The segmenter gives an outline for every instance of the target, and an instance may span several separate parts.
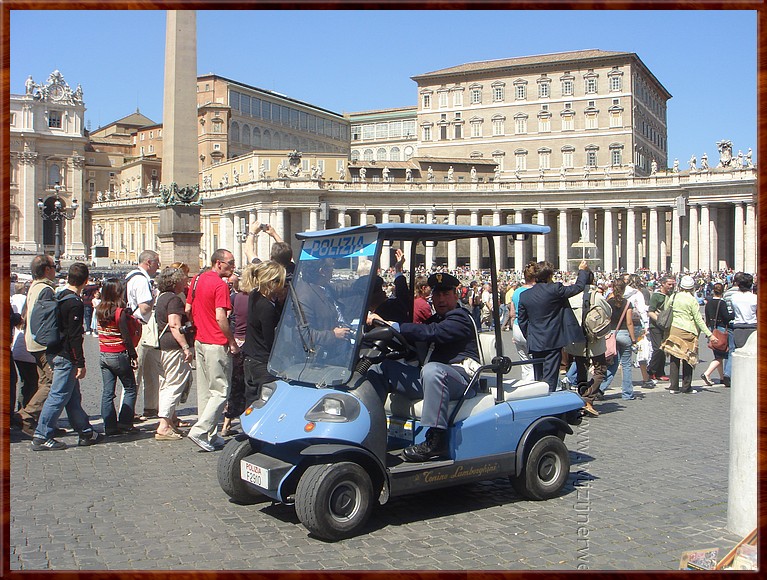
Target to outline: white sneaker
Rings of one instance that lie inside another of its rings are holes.
[[[204,451],[209,452],[216,451],[216,447],[207,442],[202,440],[195,436],[191,435],[187,435],[187,439],[194,443]]]

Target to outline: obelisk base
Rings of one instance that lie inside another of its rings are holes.
[[[160,208],[159,213],[160,222],[157,236],[160,243],[160,259],[163,268],[177,262],[182,262],[188,265],[192,273],[198,272],[201,266],[200,257],[200,242],[202,235],[200,224],[200,205],[177,205],[168,207]]]

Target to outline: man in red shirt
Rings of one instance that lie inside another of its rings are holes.
[[[224,249],[217,249],[211,257],[211,269],[196,276],[187,297],[187,310],[197,330],[195,346],[198,419],[189,431],[188,438],[206,452],[222,449],[226,441],[217,434],[217,428],[226,402],[231,377],[232,355],[240,351],[231,331],[228,316],[231,309],[229,289],[225,280],[231,276],[235,267],[235,261],[232,253]]]

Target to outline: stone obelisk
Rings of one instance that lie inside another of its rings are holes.
[[[167,266],[174,262],[185,262],[195,273],[200,267],[200,240],[202,236],[200,225],[200,201],[198,189],[198,151],[196,86],[197,78],[196,11],[182,11],[168,10],[167,15],[165,61],[163,126],[163,146],[161,195],[158,203],[160,220],[158,238],[160,242],[160,257],[162,265]]]

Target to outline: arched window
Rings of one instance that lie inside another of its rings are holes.
[[[392,147],[390,151],[389,158],[390,161],[400,161],[401,159],[400,153],[400,149],[397,147]]]
[[[275,132],[273,136],[272,143],[272,148],[275,149],[281,149],[282,147],[282,137],[280,133],[279,132]]]
[[[230,129],[230,141],[233,143],[240,143],[240,131],[239,124],[232,121]]]
[[[271,132],[267,129],[265,129],[263,133],[262,143],[262,147],[265,149],[271,149],[272,147],[272,143]]]
[[[250,137],[251,139],[250,129],[249,125],[245,124],[242,128],[241,137],[241,141],[243,144],[250,145]]]
[[[251,137],[251,142],[253,147],[261,147],[261,132],[259,128],[254,126]]]
[[[365,149],[363,155],[363,160],[366,161],[373,161],[374,159],[373,154],[373,150],[371,149]]]
[[[387,153],[385,148],[378,148],[378,149],[376,153],[376,161],[386,161],[387,159]]]
[[[351,161],[355,161],[359,160],[359,156],[360,156],[359,150],[352,150],[351,153]]]

